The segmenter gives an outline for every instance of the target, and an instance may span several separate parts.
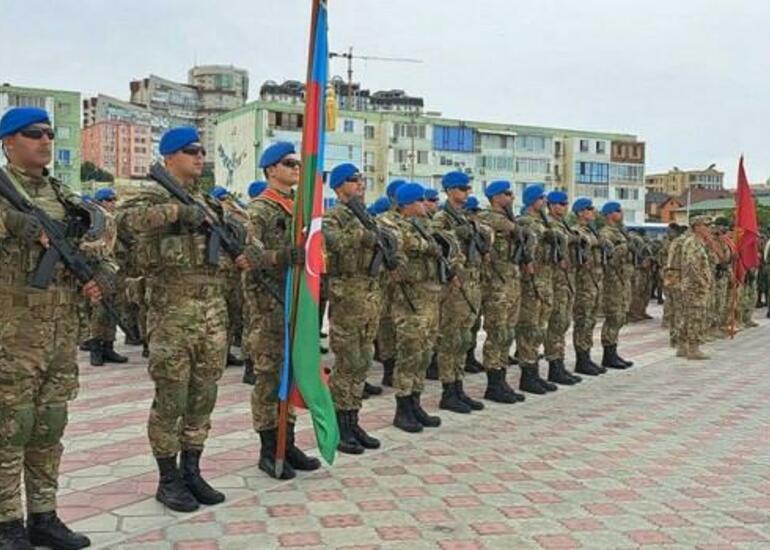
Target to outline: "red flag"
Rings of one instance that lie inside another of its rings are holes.
[[[744,166],[744,160],[742,155],[739,162],[737,188],[735,196],[736,203],[735,226],[735,238],[738,255],[735,265],[735,274],[738,281],[743,283],[746,272],[759,266],[758,231],[755,202],[750,189]]]

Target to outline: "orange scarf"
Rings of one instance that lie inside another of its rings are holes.
[[[272,188],[267,188],[256,200],[264,200],[279,205],[289,216],[293,215],[294,198],[288,197],[282,194],[278,191]]]

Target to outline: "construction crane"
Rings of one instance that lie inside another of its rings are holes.
[[[368,61],[400,62],[407,63],[423,63],[421,59],[393,57],[368,56],[364,55],[354,55],[352,45],[347,52],[329,52],[329,59],[338,57],[347,59],[347,75],[348,79],[347,100],[348,108],[352,110],[352,93],[353,73],[352,60],[357,59]]]

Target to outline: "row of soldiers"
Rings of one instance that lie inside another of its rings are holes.
[[[0,136],[9,166],[1,173],[32,208],[18,208],[0,197],[0,317],[0,428],[0,540],[10,548],[28,549],[33,544],[79,549],[90,544],[87,537],[71,531],[56,515],[56,491],[68,402],[77,395],[78,313],[83,296],[113,319],[115,297],[120,295],[114,249],[117,241],[126,246],[125,279],[140,280],[138,330],[149,346],[148,370],[155,388],[146,431],[160,473],[156,499],[175,511],[188,512],[226,499],[201,476],[200,462],[211,425],[218,386],[234,336],[227,296],[243,294],[243,346],[254,383],[251,396],[252,424],[260,439],[259,469],[283,480],[320,467],[320,462],[295,446],[295,412],[289,408],[284,467],[276,465],[280,378],[285,324],[282,292],[289,266],[305,266],[305,249],[292,240],[294,188],[299,183],[301,162],[292,143],[278,142],[266,147],[259,161],[267,186],[243,209],[224,197],[212,197],[199,185],[206,153],[194,128],[169,129],[159,143],[163,162],[151,168],[152,181],[124,199],[104,223],[83,227],[71,225],[72,217],[95,219],[97,212],[47,172],[54,136],[48,113],[38,108],[14,108],[0,120]],[[359,453],[381,445],[358,423],[367,373],[373,361],[374,341],[396,398],[395,426],[410,433],[440,426],[441,418],[426,411],[420,400],[431,364],[443,387],[439,408],[463,415],[483,408],[485,403],[465,393],[464,368],[479,326],[488,334],[481,357],[487,380],[483,399],[510,405],[525,400],[507,381],[510,347],[517,342],[520,391],[541,395],[612,369],[625,369],[633,365],[618,354],[618,336],[627,319],[635,262],[620,203],[610,201],[602,206],[603,228],[593,226],[598,212],[589,198],[579,198],[570,205],[566,193],[532,185],[524,189],[521,215],[514,216],[511,182],[495,181],[484,190],[491,207],[474,213],[465,209],[472,188],[467,174],[452,171],[441,179],[446,201],[440,206],[438,194],[414,182],[391,183],[387,210],[374,216],[364,208],[365,183],[356,166],[346,163],[332,169],[327,182],[339,200],[324,216],[331,349],[335,355],[330,384],[340,430],[340,452]],[[88,256],[91,269],[78,277],[59,263],[46,285],[29,286],[52,243],[51,227],[67,226],[67,240]],[[574,374],[565,367],[565,335],[571,323],[577,361]],[[594,330],[600,312],[605,318],[601,333],[602,360],[593,362]],[[20,500],[23,470],[28,515],[25,528]],[[547,376],[540,376],[540,351],[548,362]],[[55,225],[41,225],[42,215],[55,220]],[[100,339],[110,350],[111,332]],[[571,208],[576,220],[571,226],[566,219]]]

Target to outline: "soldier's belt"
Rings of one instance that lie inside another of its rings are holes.
[[[76,303],[81,299],[74,289],[68,289],[54,288],[44,291],[36,291],[14,287],[0,286],[0,307],[31,307],[64,305]]]

